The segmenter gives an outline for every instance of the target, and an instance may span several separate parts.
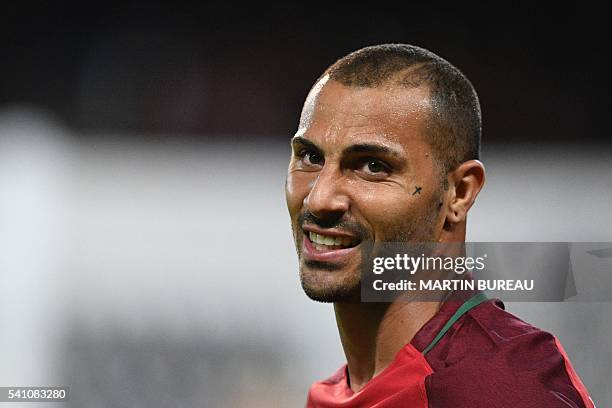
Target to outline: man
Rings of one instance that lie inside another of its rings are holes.
[[[347,363],[326,380],[314,383],[308,393],[308,407],[594,407],[586,390],[572,368],[557,339],[504,311],[500,300],[486,300],[481,293],[467,291],[448,293],[443,301],[393,301],[385,303],[361,302],[361,267],[371,248],[387,242],[424,243],[453,243],[465,241],[467,215],[485,181],[485,170],[479,159],[481,127],[480,105],[473,87],[458,69],[429,51],[414,46],[392,44],[364,48],[342,58],[326,70],[312,88],[304,104],[297,133],[292,140],[292,153],[286,185],[286,197],[299,259],[301,286],[313,301],[332,302]]]

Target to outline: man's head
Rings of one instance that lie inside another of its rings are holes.
[[[480,107],[473,86],[455,67],[429,51],[409,45],[383,45],[361,49],[339,60],[326,70],[310,91],[303,108],[298,130],[292,141],[292,154],[286,186],[286,195],[299,259],[302,285],[307,294],[315,300],[333,302],[358,300],[360,291],[360,265],[370,247],[382,242],[431,242],[464,240],[466,215],[484,182],[484,169],[478,160],[481,129]]]

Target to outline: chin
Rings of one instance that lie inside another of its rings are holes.
[[[300,279],[303,290],[309,298],[315,301],[325,303],[359,303],[361,298],[361,290],[360,275],[358,270],[347,270],[341,267],[329,265],[301,265],[300,270]]]

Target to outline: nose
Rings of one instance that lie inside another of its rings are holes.
[[[310,211],[312,214],[321,219],[332,218],[339,218],[350,209],[350,201],[348,196],[344,190],[343,179],[341,172],[333,167],[324,166],[319,173],[317,178],[313,182],[310,192],[304,199],[304,208]]]

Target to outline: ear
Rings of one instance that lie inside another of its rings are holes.
[[[475,201],[478,194],[484,185],[485,179],[485,172],[484,165],[478,160],[470,160],[463,163],[447,175],[449,183],[446,220],[445,224],[450,225],[456,224],[465,221],[468,212]]]

